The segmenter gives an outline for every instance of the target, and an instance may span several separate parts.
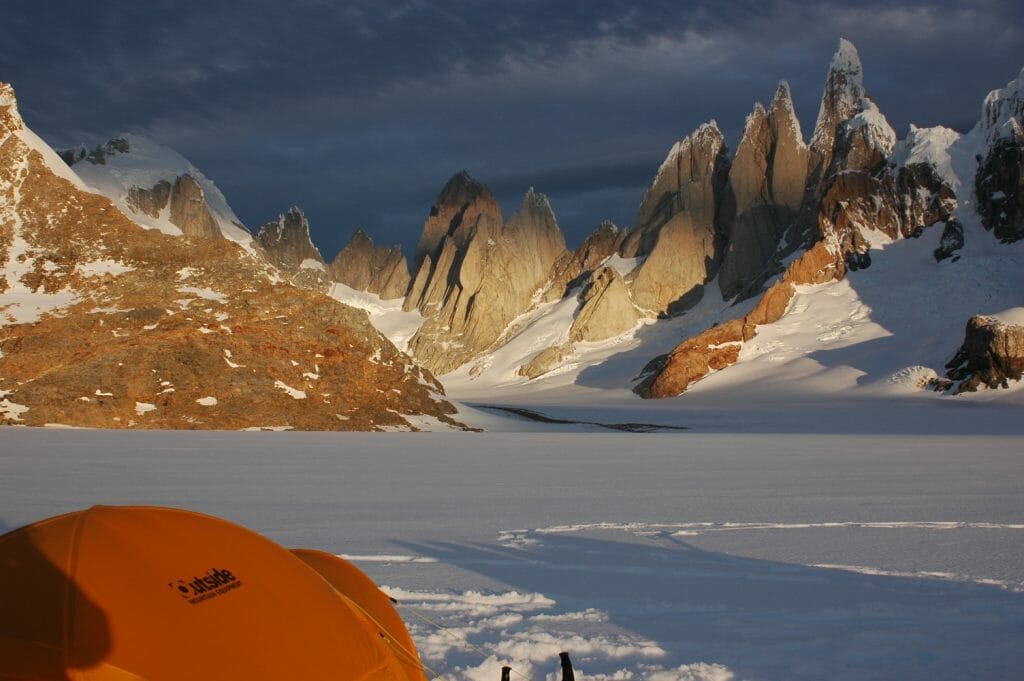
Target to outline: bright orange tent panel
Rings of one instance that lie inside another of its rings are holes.
[[[338,556],[321,551],[306,549],[292,549],[292,553],[312,567],[340,593],[347,598],[377,626],[403,666],[409,679],[424,679],[423,668],[414,644],[400,616],[393,606],[389,597],[379,589],[371,579],[354,565]]]
[[[383,681],[423,681],[422,671],[406,660],[398,660],[392,640],[412,645],[403,624],[380,613],[371,593],[362,587],[350,597],[339,592],[331,580],[279,545],[238,525],[197,513],[163,508],[101,506],[39,522],[0,536],[0,679],[147,681],[198,679],[379,679]]]

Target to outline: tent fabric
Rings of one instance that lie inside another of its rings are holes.
[[[352,601],[363,614],[384,634],[384,638],[405,670],[410,679],[423,679],[423,667],[412,639],[401,617],[393,606],[390,598],[364,573],[353,564],[336,555],[311,549],[292,549],[292,553],[313,568],[341,594]]]
[[[308,561],[256,533],[224,520],[188,511],[162,508],[98,506],[82,511],[44,520],[0,536],[0,679],[99,681],[209,679],[379,679],[383,681],[423,681],[421,668],[396,654],[394,641],[412,645],[401,619],[391,619],[378,609],[384,594],[377,596],[351,572],[362,574],[351,564],[318,570],[309,566],[317,558]],[[350,597],[339,590],[350,583],[356,589]],[[323,572],[348,576],[333,580]]]

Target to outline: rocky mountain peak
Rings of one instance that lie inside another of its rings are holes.
[[[783,81],[776,88],[769,112],[757,103],[747,119],[747,125],[730,168],[724,223],[727,242],[718,282],[723,298],[748,297],[759,292],[764,282],[779,269],[781,238],[797,215],[803,201],[807,178],[808,152],[793,107],[789,85]]]
[[[1000,241],[1011,242],[1024,238],[1024,69],[1016,79],[1010,82],[1003,88],[992,91],[984,100],[981,119],[971,134],[982,144],[980,162],[974,184],[977,207],[984,226],[995,234]]]
[[[720,261],[721,230],[719,211],[727,185],[730,163],[723,135],[713,120],[698,127],[689,137],[675,144],[645,195],[638,212],[637,223],[623,241],[620,252],[624,258],[644,257],[643,261],[631,275],[630,286],[633,302],[649,316],[671,314],[683,311],[701,299],[704,285],[713,275]]]
[[[524,195],[519,212],[527,211],[536,212],[542,215],[550,216],[552,221],[554,221],[554,213],[548,198],[545,194],[538,192],[531,186]]]
[[[466,170],[462,170],[451,177],[442,189],[432,210],[437,210],[440,206],[455,205],[461,205],[469,202],[484,193],[489,191],[487,187],[473,178]]]
[[[13,88],[9,83],[4,82],[0,82],[0,125],[6,132],[11,132],[23,129],[24,126],[19,112],[17,106],[16,96]]]
[[[311,241],[309,222],[300,208],[294,205],[283,215],[279,215],[277,219],[261,226],[256,235],[256,241],[262,248],[270,261],[279,267],[298,270],[307,259],[323,265],[324,261],[320,253]]]
[[[219,188],[188,160],[173,150],[141,135],[125,133],[91,148],[84,145],[59,152],[62,159],[86,185],[110,199],[135,222],[148,229],[155,229],[168,234],[204,238],[226,238],[252,251],[252,236],[237,217]]]
[[[842,122],[851,118],[862,110],[862,102],[867,96],[863,82],[863,70],[858,52],[851,42],[841,38],[837,49],[830,64],[823,93],[816,124],[811,143],[812,148],[829,158],[835,141],[837,126]]]
[[[778,84],[769,109],[771,119],[777,137],[789,137],[800,146],[805,146],[801,125],[794,108],[790,87],[787,81],[781,80]]]
[[[430,211],[414,253],[414,270],[418,270],[425,257],[430,256],[433,261],[439,255],[438,250],[446,236],[451,236],[457,244],[463,243],[467,235],[467,230],[459,228],[470,225],[481,212],[489,213],[500,222],[500,206],[488,187],[471,177],[464,169],[456,174],[445,184]]]
[[[993,90],[985,98],[982,105],[982,113],[977,127],[981,132],[990,146],[1001,139],[1011,139],[1020,135],[1021,121],[1024,117],[1024,68],[1015,79],[1009,82],[1005,87]]]
[[[410,276],[407,263],[399,245],[390,248],[384,245],[375,246],[371,238],[362,228],[355,231],[347,244],[338,253],[327,269],[332,279],[359,291],[366,291],[378,295],[383,299],[404,298],[410,283]]]
[[[131,144],[127,135],[117,137],[113,138],[104,144],[98,146],[93,150],[83,157],[85,160],[94,165],[104,165],[108,157],[120,154],[127,154],[131,152]]]
[[[414,429],[426,419],[459,427],[450,416],[456,409],[442,399],[442,387],[376,331],[365,314],[324,296],[283,282],[266,264],[224,238],[198,242],[141,226],[103,195],[75,184],[76,174],[28,128],[4,136],[0,149],[0,291],[0,423],[39,426],[52,423],[107,428],[374,430],[389,428]],[[186,173],[179,194],[187,201],[204,190]]]
[[[715,202],[703,201],[705,192],[700,187],[706,185],[710,188],[712,181],[728,164],[724,137],[714,119],[701,125],[689,136],[675,143],[657,173],[654,180],[645,193],[638,211],[636,223],[623,244],[623,257],[633,257],[647,255],[654,246],[661,226],[685,208],[689,210],[699,210],[703,216],[714,212]]]

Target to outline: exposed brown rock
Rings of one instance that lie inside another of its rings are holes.
[[[635,391],[643,397],[654,398],[672,397],[682,394],[688,386],[714,370],[719,370],[737,362],[743,338],[743,320],[733,320],[722,325],[714,327],[685,341],[675,349],[663,360],[661,368],[636,387]]]
[[[723,369],[738,360],[741,344],[756,336],[758,325],[770,324],[780,319],[785,313],[796,292],[796,286],[803,284],[818,284],[841,278],[845,272],[842,256],[829,248],[825,242],[819,242],[791,263],[781,279],[764,292],[753,310],[745,316],[722,323],[683,342],[669,354],[653,360],[644,371],[645,377],[633,390],[643,398],[671,397],[680,395],[693,383],[701,379],[713,370]]]
[[[450,179],[440,193],[425,223],[414,258],[413,277],[402,309],[407,311],[418,309],[422,312],[440,307],[448,289],[457,281],[457,273],[451,269],[458,266],[457,257],[471,236],[478,232],[490,234],[500,230],[503,221],[500,206],[490,190],[463,171]]]
[[[997,388],[1007,388],[1009,381],[1019,381],[1024,375],[1024,326],[1002,323],[995,318],[977,314],[968,321],[963,344],[953,359],[946,365],[948,379],[953,382],[955,393],[974,392],[980,387]]]
[[[6,422],[37,426],[49,423],[108,428],[203,428],[288,427],[296,429],[361,430],[410,426],[402,414],[424,414],[452,423],[453,406],[441,399],[441,386],[372,328],[366,315],[321,295],[272,281],[269,271],[237,245],[224,239],[198,241],[145,230],[129,220],[106,198],[79,190],[52,172],[43,158],[12,134],[12,105],[5,106],[0,93],[0,180],[0,258],[5,285],[19,285],[39,293],[66,293],[68,304],[31,322],[11,320],[12,308],[0,309],[0,405]],[[10,245],[16,236],[28,245],[23,258],[10,265]],[[116,273],[90,272],[90,263],[113,263]],[[11,272],[19,272],[17,281],[5,282]]]
[[[949,221],[957,203],[957,199],[952,189],[940,177],[932,166],[920,163],[914,163],[900,169],[896,177],[896,190],[901,228],[901,236],[908,237],[919,234],[921,230],[934,224]]]
[[[729,172],[729,189],[727,196],[732,205],[727,212],[736,216],[728,234],[729,241],[718,276],[719,287],[725,299],[746,298],[759,292],[764,282],[781,269],[778,260],[781,239],[798,214],[804,194],[808,169],[808,149],[803,141],[798,121],[795,116],[788,86],[784,81],[777,89],[771,109],[768,113],[758,104],[748,118],[744,134]]]
[[[185,174],[177,178],[170,196],[170,221],[182,230],[183,234],[189,237],[206,239],[222,237],[219,226],[207,206],[202,189],[191,175]]]
[[[861,171],[848,171],[831,176],[820,205],[819,220],[820,238],[832,247],[833,251],[843,255],[849,269],[861,269],[870,265],[869,251],[871,240],[866,232],[873,230],[891,239],[897,238],[901,233],[899,202],[891,176],[887,175],[880,179]]]
[[[384,299],[404,298],[410,284],[410,277],[408,267],[399,244],[392,248],[385,246],[375,246],[363,230],[357,229],[348,243],[336,256],[328,267],[328,272],[332,279],[360,291],[368,291],[377,295]]]
[[[552,281],[544,296],[545,302],[552,302],[560,299],[569,294],[570,290],[579,283],[580,277],[592,271],[609,257],[617,252],[626,234],[619,231],[615,224],[606,220],[597,227],[571,255],[567,254],[555,265]]]
[[[427,318],[417,334],[410,340],[409,347],[415,358],[439,375],[453,370],[487,349],[498,340],[513,319],[528,309],[552,275],[553,267],[565,253],[564,239],[547,199],[531,189],[525,196],[520,210],[503,226],[490,210],[478,212],[466,238],[460,242],[461,225],[442,241],[440,253],[420,300],[420,309]],[[409,297],[417,293],[415,283]]]
[[[590,342],[601,341],[621,335],[635,327],[641,316],[632,302],[628,288],[615,270],[607,267],[602,267],[594,273],[592,280],[581,295],[581,306],[569,330],[569,339],[571,343],[586,341]]]
[[[863,83],[863,70],[857,50],[848,40],[840,39],[838,48],[830,64],[815,126],[810,145],[811,151],[811,161],[809,179],[813,186],[827,178],[827,170],[832,166],[832,158],[840,126],[862,110],[862,101],[867,95]]]
[[[629,281],[636,306],[655,314],[672,314],[686,309],[700,300],[704,285],[715,272],[719,258],[720,233],[717,221],[719,204],[728,178],[729,164],[724,139],[716,124],[712,122],[701,126],[689,137],[675,145],[644,197],[635,226],[622,244],[623,257],[647,256]]]
[[[172,188],[171,183],[162,179],[151,188],[147,189],[133,186],[129,190],[126,201],[129,207],[136,212],[145,214],[153,218],[158,218],[161,211],[166,208],[170,200]]]
[[[440,193],[426,221],[414,254],[413,270],[417,270],[425,257],[435,253],[446,235],[454,234],[462,224],[472,224],[476,218],[475,212],[487,211],[501,213],[496,201],[488,188],[471,177],[464,169],[450,178]],[[457,243],[461,244],[463,239],[457,239]],[[466,236],[464,230],[459,236]]]
[[[309,223],[299,207],[291,207],[284,215],[278,216],[277,220],[266,223],[257,231],[256,240],[269,261],[276,266],[290,271],[299,269],[304,261],[309,260],[324,266],[323,258],[311,240]]]
[[[977,199],[977,208],[986,229],[991,230],[1000,241],[1008,243],[1024,238],[1024,130],[1015,118],[1008,134],[994,142],[987,155],[980,165],[975,178],[975,191]]]

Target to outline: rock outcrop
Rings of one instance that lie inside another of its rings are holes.
[[[553,302],[561,299],[570,294],[572,289],[581,285],[581,279],[591,273],[600,265],[617,253],[625,236],[613,222],[605,220],[595,229],[572,254],[566,254],[554,266],[555,273],[543,297],[544,302]]]
[[[364,312],[351,309],[325,296],[280,282],[267,265],[230,240],[210,239],[199,243],[135,224],[106,197],[88,191],[62,162],[23,128],[9,85],[0,86],[0,422],[27,425],[59,424],[108,428],[240,429],[279,428],[337,430],[411,429],[426,421],[441,421],[457,426],[439,383],[374,330]]]
[[[186,236],[198,238],[213,238],[222,236],[220,230],[215,220],[207,207],[202,189],[191,175],[185,174],[177,179],[170,194],[170,219],[172,223],[179,227]]]
[[[796,286],[802,284],[820,284],[843,276],[843,263],[823,242],[819,242],[791,264],[781,279],[764,292],[754,309],[743,317],[726,321],[684,341],[668,354],[654,358],[644,369],[640,381],[634,388],[634,392],[644,398],[661,398],[681,395],[692,384],[700,380],[712,371],[726,368],[737,361],[744,342],[751,340],[757,334],[757,326],[775,322],[784,315],[796,291]]]
[[[440,375],[453,370],[488,348],[499,339],[511,321],[530,307],[552,276],[554,266],[565,254],[565,242],[547,198],[530,188],[524,198],[520,210],[503,226],[497,204],[489,192],[479,193],[461,209],[449,223],[449,230],[431,255],[424,256],[405,303],[408,308],[418,308],[427,319],[408,345],[415,358]],[[450,182],[436,205],[443,205]],[[434,207],[431,218],[444,212]]]
[[[299,270],[306,262],[306,267],[325,268],[323,257],[312,242],[309,223],[301,209],[294,205],[284,214],[260,227],[256,235],[256,240],[269,261],[275,266],[288,270]]]
[[[635,327],[640,318],[639,312],[634,305],[629,291],[622,278],[614,268],[602,267],[597,270],[580,296],[581,306],[569,330],[569,343],[584,342],[596,342],[619,336]]]
[[[983,386],[990,388],[1008,388],[1010,381],[1019,381],[1024,375],[1024,309],[1017,308],[1008,315],[977,315],[968,320],[964,342],[952,360],[946,365],[949,388],[956,393],[974,392]]]
[[[987,148],[975,179],[975,189],[978,211],[985,227],[1004,243],[1014,242],[1024,237],[1024,69],[1017,77],[1003,88],[992,91],[984,100],[981,118],[974,133],[982,138]]]
[[[728,177],[729,162],[723,136],[714,121],[699,127],[693,134],[675,145],[662,165],[641,204],[636,224],[624,241],[621,253],[625,258],[642,257],[644,261],[631,276],[629,283],[635,303],[650,314],[665,315],[683,311],[700,300],[705,283],[714,275],[721,258],[721,229],[719,225],[719,210]]]
[[[370,238],[362,229],[358,229],[343,249],[341,249],[327,268],[329,276],[334,280],[359,291],[367,291],[386,299],[404,298],[409,288],[411,281],[407,263],[399,245],[390,248],[386,246],[375,246]]]

